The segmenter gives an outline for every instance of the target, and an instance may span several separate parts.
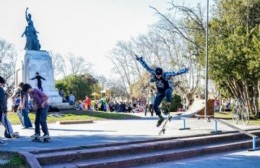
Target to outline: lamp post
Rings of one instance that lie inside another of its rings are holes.
[[[207,7],[206,22],[206,61],[205,76],[205,107],[204,116],[205,120],[207,118],[208,106],[208,26],[209,10],[209,0],[207,0]]]

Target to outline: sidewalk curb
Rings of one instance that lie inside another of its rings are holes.
[[[61,125],[78,124],[85,124],[86,123],[87,124],[94,123],[93,120],[77,120],[73,121],[74,120],[70,121],[59,121],[58,123]]]
[[[26,162],[27,167],[30,168],[41,168],[41,166],[35,156],[35,155],[32,154],[28,152],[18,152],[21,157],[23,157]]]

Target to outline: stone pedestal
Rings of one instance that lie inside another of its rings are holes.
[[[47,51],[41,51],[25,50],[20,56],[16,68],[16,79],[15,83],[17,87],[20,82],[22,82],[30,84],[33,88],[37,88],[37,80],[31,80],[31,78],[35,77],[36,72],[40,72],[39,73],[42,77],[46,79],[47,80],[42,80],[42,85],[43,91],[48,97],[48,103],[53,106],[68,106],[67,103],[62,103],[62,98],[63,97],[59,96],[58,92],[55,87],[54,74],[52,62],[52,59]]]

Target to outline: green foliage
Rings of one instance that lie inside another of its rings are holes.
[[[4,164],[0,164],[0,168],[25,168],[26,166],[25,160],[22,158],[17,154],[7,153],[8,154],[0,153],[2,155],[6,158],[5,159],[9,160],[8,162]]]
[[[182,103],[180,102],[182,102],[181,98],[182,97],[176,94],[174,94],[172,98],[172,100],[170,106],[170,111],[178,111],[178,109],[182,107]]]
[[[260,5],[260,1],[249,1],[246,3],[241,0],[231,1],[223,0],[219,2],[219,13],[211,22],[210,35],[211,33],[210,43],[209,60],[210,66],[209,75],[217,84],[219,88],[222,88],[223,93],[229,94],[235,97],[243,97],[242,94],[246,92],[246,89],[253,92],[250,86],[254,86],[260,76],[259,67],[260,69],[260,59],[259,55],[260,45],[259,37],[260,39],[259,28],[260,30],[259,22],[260,16],[256,9],[259,9]],[[254,97],[248,93],[250,97]]]
[[[230,97],[241,98],[249,108],[250,112],[254,112],[256,116],[257,110],[253,108],[251,98],[256,98],[259,94],[256,86],[260,76],[260,39],[260,26],[259,24],[260,16],[259,12],[260,8],[260,0],[249,1],[237,0],[218,0],[216,4],[211,20],[209,23],[209,76],[215,83],[223,96]],[[188,31],[198,45],[200,46],[205,46],[205,33],[198,31]],[[199,63],[204,67],[205,61],[205,50],[202,51],[198,50],[197,55]],[[196,23],[193,19],[192,21],[187,21],[187,25],[191,26]],[[193,46],[192,50],[195,50]]]
[[[63,89],[65,95],[69,95],[72,92],[75,96],[77,101],[78,100],[84,100],[86,95],[91,95],[92,92],[100,92],[101,89],[100,88],[98,85],[98,81],[93,77],[91,75],[87,74],[88,75],[70,75],[65,77],[64,79],[56,81],[55,87],[59,89]]]

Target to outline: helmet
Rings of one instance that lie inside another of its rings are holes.
[[[163,73],[163,72],[162,68],[158,67],[156,68],[155,69],[155,74],[158,75],[162,75]]]

